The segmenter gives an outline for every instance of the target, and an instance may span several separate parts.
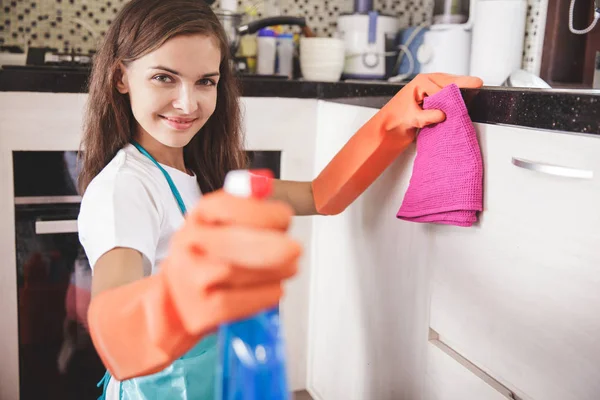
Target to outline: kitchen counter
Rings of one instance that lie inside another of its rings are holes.
[[[597,400],[600,346],[594,342],[600,321],[594,312],[600,305],[596,282],[600,281],[600,259],[597,253],[600,191],[600,138],[598,127],[598,96],[593,93],[486,88],[464,92],[472,119],[490,123],[475,123],[484,163],[484,212],[474,228],[435,226],[398,220],[395,216],[409,185],[416,146],[412,145],[356,202],[340,215],[325,218],[297,217],[289,229],[305,250],[295,278],[287,284],[281,307],[290,364],[290,389],[307,389],[321,399],[358,398],[416,398],[425,393],[456,394],[460,398],[492,399],[488,382],[496,378],[515,398]],[[281,179],[308,182],[400,86],[364,83],[320,83],[243,79],[245,149],[281,151]],[[4,322],[0,328],[0,399],[19,399],[18,307],[17,303],[13,151],[72,151],[80,149],[83,118],[87,96],[83,88],[70,93],[43,73],[25,73],[21,80],[2,71],[0,99],[0,174],[6,183],[0,186],[0,252],[6,260],[0,271],[0,305]],[[574,172],[593,173],[593,179],[576,179],[529,171],[511,163],[513,158],[528,160],[532,166],[552,165]],[[443,343],[487,374],[471,370],[428,340],[428,327],[438,332]],[[506,126],[517,123],[550,127],[554,131]],[[66,86],[75,83],[74,75],[63,71],[62,81]],[[576,129],[594,134],[565,134]],[[344,364],[340,364],[338,354],[345,354]]]
[[[467,90],[463,92],[467,103],[471,119],[475,122],[491,124],[502,124],[537,129],[575,133],[600,135],[600,90],[583,90],[551,89],[547,90],[491,87],[485,87],[479,90]],[[246,97],[279,97],[317,99],[376,108],[382,107],[403,85],[378,82],[338,82],[332,83],[272,78],[260,78],[248,76],[240,79],[242,95]],[[7,66],[0,70],[0,91],[17,91],[71,93],[87,93],[88,68],[43,67],[15,67]]]

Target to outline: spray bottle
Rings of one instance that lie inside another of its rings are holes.
[[[219,361],[216,377],[216,400],[289,400],[287,379],[285,356],[285,347],[280,327],[279,309],[276,307],[249,318],[220,326],[218,334]],[[223,190],[233,195],[246,197],[265,198],[271,194],[273,173],[268,170],[235,170],[227,174]]]

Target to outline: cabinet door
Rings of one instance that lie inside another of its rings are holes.
[[[259,151],[258,156],[268,154],[265,165],[273,162],[271,151],[281,152],[279,157],[281,178],[294,181],[308,181],[313,178],[313,162],[316,131],[317,101],[312,99],[274,98],[257,97],[253,98],[243,97],[242,102],[246,136],[245,151]],[[297,275],[285,284],[285,294],[280,304],[281,321],[286,343],[288,365],[287,369],[290,389],[295,391],[306,389],[308,309],[308,296],[311,265],[312,217],[294,217],[289,234],[300,242],[304,250],[300,261]]]
[[[502,400],[513,399],[512,393],[489,376],[456,353],[439,340],[432,340],[427,347],[427,364],[426,381],[423,400]]]
[[[314,222],[310,325],[309,336],[309,390],[317,400],[361,400],[370,399],[385,400],[418,399],[422,393],[428,328],[428,279],[423,258],[426,253],[421,249],[426,226],[397,220],[396,215],[409,182],[415,152],[413,147],[402,155],[356,202],[340,215],[317,218]],[[328,116],[319,120],[316,159],[317,174],[360,126],[372,116],[376,110],[340,104],[320,103],[319,112]]]
[[[600,393],[600,301],[600,138],[570,135],[486,125],[477,125],[485,165],[484,208],[478,226],[468,229],[444,226],[432,226],[428,259],[434,275],[431,308],[431,326],[447,344],[523,398],[539,400],[598,400]],[[574,170],[547,169],[538,163],[547,163],[574,168]],[[517,162],[521,167],[513,164],[513,156],[526,161]],[[557,173],[581,177],[577,178],[552,175]],[[532,167],[541,171],[532,171],[522,167]]]

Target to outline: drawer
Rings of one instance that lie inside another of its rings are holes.
[[[429,342],[427,348],[427,365],[423,400],[505,400],[514,398],[511,392],[460,355],[437,338]]]
[[[428,262],[433,274],[430,325],[453,348],[522,398],[540,400],[597,400],[600,393],[600,343],[596,340],[600,329],[600,161],[600,139],[588,137],[485,125],[477,125],[485,166],[484,211],[477,226],[470,228],[431,226],[428,247]],[[547,168],[541,164],[552,164],[572,169]]]

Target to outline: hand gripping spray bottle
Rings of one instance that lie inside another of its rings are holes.
[[[218,333],[219,360],[216,377],[216,400],[289,400],[285,360],[285,348],[280,329],[279,309],[276,307],[249,318],[220,326]],[[265,198],[271,194],[273,173],[268,170],[238,170],[227,173],[223,189],[233,195],[246,197]]]

